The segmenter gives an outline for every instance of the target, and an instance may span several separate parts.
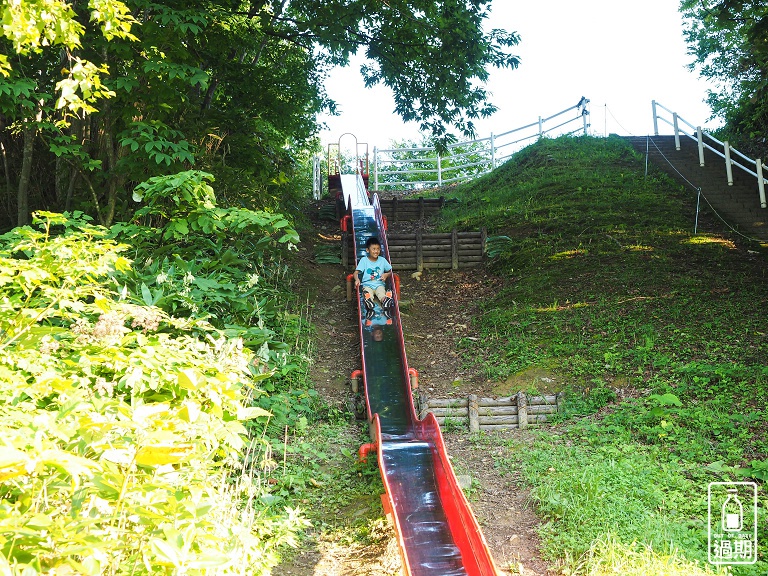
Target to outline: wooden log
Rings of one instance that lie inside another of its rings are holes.
[[[479,432],[479,418],[478,411],[477,396],[473,394],[468,397],[468,411],[469,427],[470,433],[475,433]]]
[[[518,424],[519,428],[523,429],[527,428],[528,424],[527,404],[527,400],[526,395],[522,392],[518,392],[517,396],[518,416]]]
[[[427,394],[422,389],[417,393],[418,399],[417,405],[419,408],[418,417],[421,421],[425,418],[428,412],[428,406],[431,401]]]
[[[529,416],[532,414],[551,414],[557,412],[557,406],[553,405],[545,405],[541,404],[543,405],[538,405],[528,406],[528,412]]]
[[[419,229],[416,235],[416,268],[419,272],[423,270],[423,263],[422,242],[422,238],[421,229]]]
[[[532,396],[528,398],[528,405],[556,405],[557,397],[554,395],[546,395],[542,396]]]
[[[467,400],[464,398],[460,398],[438,399],[434,398],[429,400],[429,407],[449,407],[466,406]]]
[[[486,425],[501,424],[515,425],[519,425],[519,416],[481,416],[478,418],[480,426]]]
[[[479,398],[479,404],[481,407],[490,406],[501,406],[516,405],[516,396],[511,397],[491,398]]]
[[[484,416],[492,416],[513,415],[517,415],[518,411],[518,406],[507,406],[487,407],[479,406],[478,411],[479,415]]]
[[[496,398],[479,398],[479,406],[494,406],[517,405],[517,395],[513,396]],[[543,396],[532,396],[526,400],[529,405],[536,404],[555,404],[556,400],[556,395],[547,395]]]
[[[468,409],[466,405],[462,407],[456,408],[434,408],[430,406],[427,411],[433,413],[437,417],[443,417],[468,418]]]
[[[458,233],[455,227],[452,231],[451,259],[452,263],[452,269],[458,269],[459,246],[458,243]]]

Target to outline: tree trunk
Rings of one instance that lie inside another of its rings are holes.
[[[31,118],[24,121],[23,140],[23,153],[22,162],[17,193],[17,226],[23,226],[29,224],[30,220],[29,207],[29,194],[35,135],[36,135],[35,124]]]

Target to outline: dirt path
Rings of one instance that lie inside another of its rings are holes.
[[[401,313],[409,366],[418,369],[422,387],[433,397],[465,397],[472,393],[485,396],[493,395],[494,383],[487,380],[479,368],[468,363],[458,355],[456,344],[462,338],[478,338],[471,320],[479,311],[479,302],[496,291],[502,281],[481,269],[468,271],[425,271],[420,275],[401,273]],[[501,476],[495,468],[487,447],[470,442],[467,433],[445,433],[449,455],[456,471],[471,471],[472,487],[470,501],[500,573],[530,576],[547,576],[547,567],[540,557],[536,529],[540,522],[531,509],[527,492],[521,488],[514,476]],[[304,237],[301,254],[307,267],[305,277],[310,292],[314,294],[311,320],[324,331],[317,336],[311,377],[318,391],[331,403],[342,405],[349,399],[347,380],[350,373],[359,367],[359,345],[355,310],[352,303],[346,301],[345,278],[348,272],[339,265],[318,265],[311,261],[314,243],[333,243],[339,232],[336,223],[315,219],[314,237]],[[400,561],[392,528],[382,524],[379,542],[364,549],[355,546],[343,546],[324,541],[298,555],[288,564],[281,565],[274,573],[280,576],[331,576],[400,574]],[[520,434],[516,430],[506,434]]]

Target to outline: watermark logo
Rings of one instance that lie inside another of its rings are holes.
[[[708,528],[709,562],[718,565],[754,564],[757,560],[757,485],[752,482],[713,482],[708,485]]]

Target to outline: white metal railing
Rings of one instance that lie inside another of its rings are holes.
[[[490,172],[533,139],[549,136],[559,136],[581,132],[586,135],[589,124],[589,100],[583,96],[577,104],[546,118],[539,117],[537,121],[497,135],[492,134],[488,137],[449,145],[447,154],[441,154],[433,147],[381,149],[374,148],[373,169],[373,191],[385,187],[408,189],[415,189],[464,181]],[[575,109],[576,116],[563,118]]]
[[[316,200],[320,199],[322,194],[323,186],[322,166],[323,160],[319,155],[314,155],[312,158],[312,168],[313,174],[312,178],[313,184],[313,198]]]
[[[700,166],[705,166],[704,149],[708,149],[724,160],[728,185],[733,186],[733,172],[732,167],[736,166],[756,178],[761,208],[767,208],[765,188],[766,180],[763,175],[763,164],[761,159],[752,159],[729,145],[728,141],[720,141],[699,126],[694,126],[675,113],[654,100],[652,101],[654,134],[659,135],[658,124],[659,120],[671,126],[674,131],[676,149],[680,151],[680,134],[686,136],[697,142],[698,146]],[[660,110],[669,114],[671,119],[661,114]],[[734,155],[746,164],[733,159]],[[686,132],[685,127],[689,128],[693,133]]]

